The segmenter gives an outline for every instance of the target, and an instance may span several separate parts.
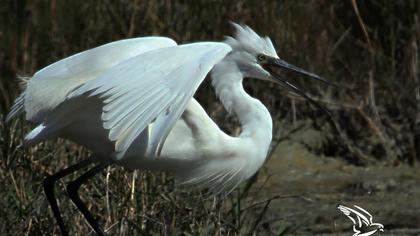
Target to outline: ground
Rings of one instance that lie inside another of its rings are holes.
[[[415,168],[403,166],[399,167],[387,166],[380,164],[367,167],[359,167],[349,164],[338,158],[331,158],[313,154],[307,149],[315,149],[322,139],[322,133],[308,129],[296,133],[288,140],[284,141],[279,144],[266,164],[258,183],[264,186],[259,194],[261,199],[277,198],[272,201],[267,218],[268,226],[273,230],[283,227],[288,228],[296,234],[301,235],[309,234],[324,235],[352,235],[352,222],[337,209],[338,204],[349,206],[358,205],[369,211],[373,217],[373,222],[385,224],[385,231],[379,235],[420,235],[420,189],[417,185],[420,181],[420,172]],[[270,220],[276,224],[269,225]]]

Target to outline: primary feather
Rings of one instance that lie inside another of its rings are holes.
[[[115,148],[117,159],[122,159],[136,137],[151,123],[155,121],[151,131],[148,151],[151,156],[157,156],[162,143],[171,129],[175,121],[179,119],[187,104],[194,94],[196,90],[212,67],[224,57],[231,49],[226,44],[218,43],[198,43],[173,47],[169,47],[144,53],[125,61],[107,71],[96,79],[89,81],[69,95],[69,99],[89,93],[90,96],[98,95],[104,99],[104,107],[102,117],[105,127],[110,130],[109,139],[116,142]]]
[[[106,70],[129,58],[157,48],[172,46],[177,45],[174,41],[168,38],[158,37],[147,37],[145,38],[136,38],[117,41],[88,50],[82,52],[56,62],[42,69],[33,75],[27,84],[27,88],[24,93],[25,100],[24,107],[25,107],[26,119],[36,123],[41,123],[47,114],[65,100],[67,95],[74,89],[90,80],[94,79]]]

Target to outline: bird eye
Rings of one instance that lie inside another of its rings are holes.
[[[263,54],[258,54],[257,59],[259,60],[257,61],[261,61],[260,62],[265,60],[266,58],[267,57]]]

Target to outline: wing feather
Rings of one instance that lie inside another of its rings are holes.
[[[145,123],[149,124],[153,118],[157,116],[159,110],[154,106],[161,106],[165,104],[161,104],[166,101],[169,94],[169,90],[165,90],[167,91],[162,91],[163,94],[158,94],[160,95],[154,97],[146,102],[144,102],[134,110],[124,119],[120,121],[114,126],[111,129],[109,137],[113,140],[124,141],[125,137],[124,133],[131,132],[138,134],[144,129],[138,130],[137,127],[138,126],[142,127],[144,122]],[[117,144],[116,148],[119,149]]]
[[[28,82],[27,87],[24,93],[24,106],[27,119],[37,123],[42,122],[47,114],[65,100],[70,92],[88,81],[96,79],[99,75],[123,61],[143,53],[163,47],[175,46],[176,44],[172,39],[161,37],[145,37],[143,38],[136,38],[120,40],[103,45],[84,51],[63,59],[48,66],[38,71],[34,75]]]
[[[351,208],[341,205],[340,204],[337,208],[350,219],[353,223],[355,225],[357,224],[355,219],[351,216],[352,210]]]
[[[372,220],[373,218],[371,214],[364,209],[356,205],[353,206],[358,209],[364,213],[365,214],[364,216],[361,212],[360,214],[364,217],[361,217],[362,221],[364,222],[366,226],[370,226],[368,225],[372,224]],[[369,216],[369,220],[368,218]]]
[[[168,100],[169,91],[165,91],[167,92],[164,97],[163,95],[150,104],[148,106],[145,110],[141,112],[141,115],[137,116],[134,123],[127,129],[125,131],[124,135],[117,141],[116,146],[116,150],[122,150],[123,152],[129,148],[131,144],[134,140],[143,130],[145,128],[161,113],[161,109],[156,109],[156,107],[162,108],[167,107],[167,103],[169,103],[170,97]]]
[[[103,109],[104,113],[103,112],[102,118],[104,122],[104,128],[110,129],[117,126],[128,122],[133,113],[140,109],[148,103],[152,102],[152,101],[157,99],[161,93],[165,93],[165,89],[156,89],[152,92],[148,93],[141,97],[134,96],[130,97],[126,96],[123,96],[129,99],[118,99],[121,101],[116,101],[117,104],[111,103],[108,105],[106,105],[106,109]],[[110,138],[113,140],[115,138]]]
[[[226,43],[206,43],[196,43],[170,47],[154,50],[129,59],[108,70],[96,79],[88,82],[71,93],[68,98],[76,97],[87,93],[91,96],[98,96],[102,98],[104,104],[102,114],[103,126],[109,130],[109,139],[115,142],[115,149],[117,158],[122,158],[126,152],[143,130],[153,123],[149,136],[150,140],[147,150],[151,157],[159,155],[164,142],[170,131],[185,109],[188,103],[208,73],[215,64],[222,60],[231,49]]]

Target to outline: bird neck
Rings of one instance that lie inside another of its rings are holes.
[[[243,129],[238,137],[240,139],[251,139],[261,152],[261,158],[265,159],[272,139],[272,121],[270,113],[264,105],[258,100],[247,94],[243,87],[243,75],[239,70],[234,62],[226,62],[222,61],[213,68],[212,73],[212,84],[215,89],[216,94],[229,114],[235,115],[239,120]]]

